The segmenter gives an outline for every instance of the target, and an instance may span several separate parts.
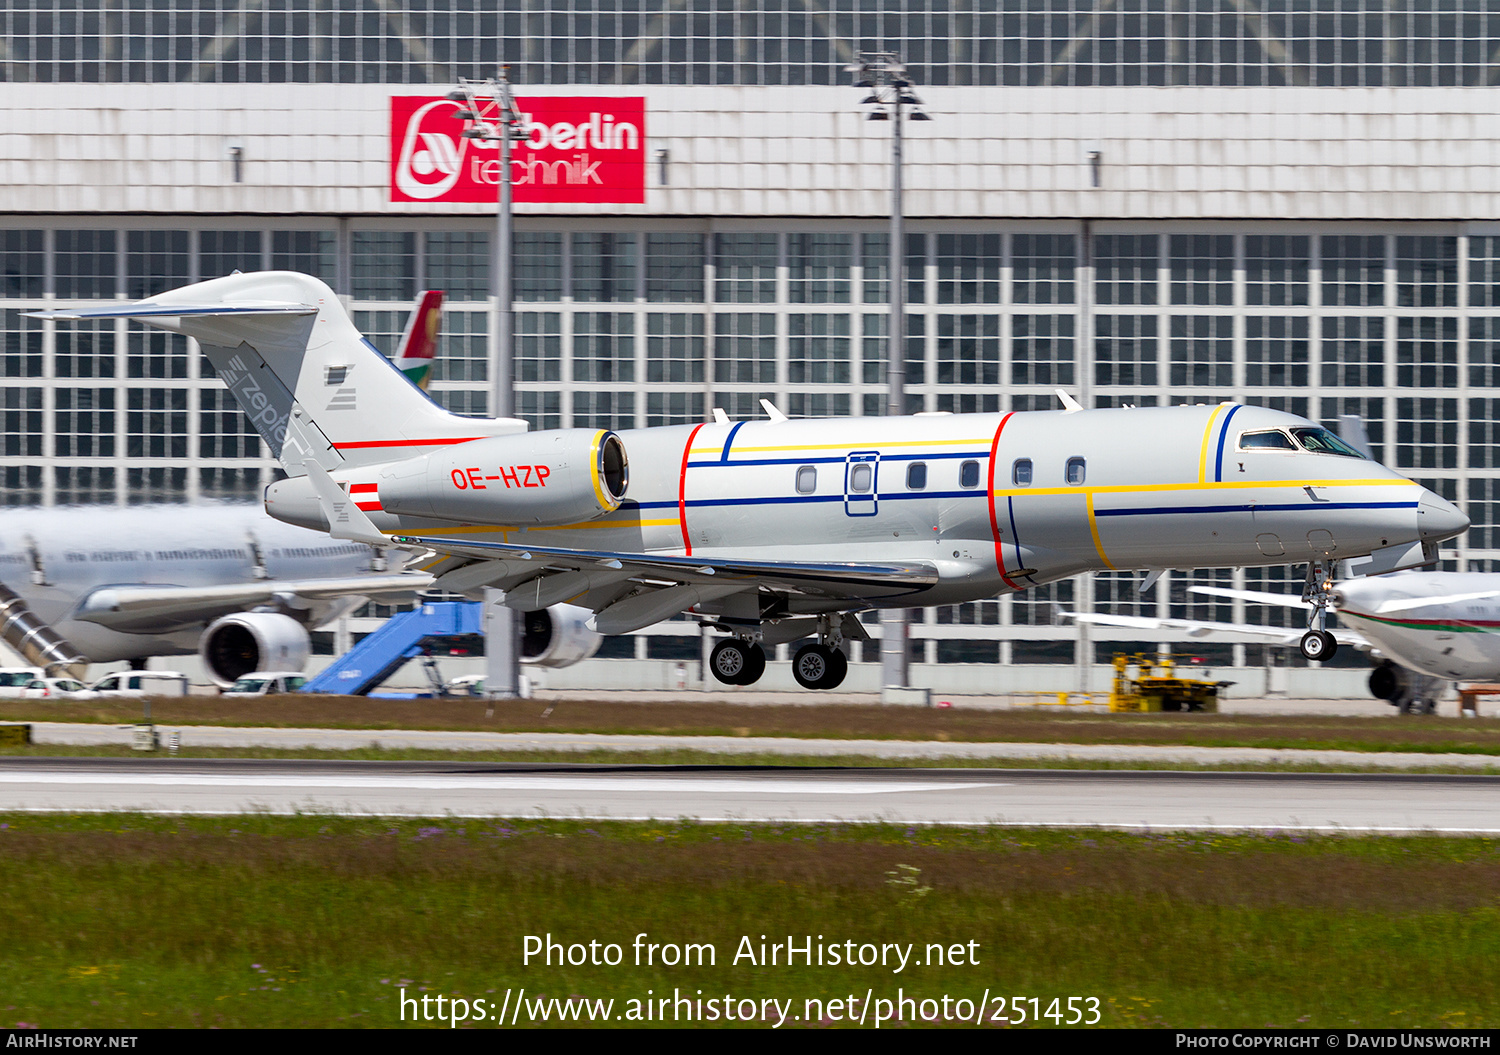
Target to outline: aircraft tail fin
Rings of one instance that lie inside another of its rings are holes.
[[[521,419],[476,419],[457,416],[441,408],[356,330],[335,293],[318,278],[294,272],[258,272],[234,275],[175,289],[136,304],[32,313],[43,318],[128,318],[195,338],[217,372],[291,477],[306,475],[305,462],[313,461],[330,471],[404,459],[443,446],[473,439],[527,431]],[[419,327],[437,311],[425,299],[411,326]]]
[[[393,359],[398,369],[425,392],[431,379],[442,315],[441,311],[444,297],[443,291],[429,290],[421,294],[417,307],[409,318],[407,326]]]

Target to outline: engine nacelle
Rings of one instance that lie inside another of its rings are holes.
[[[606,430],[570,429],[500,436],[453,445],[413,459],[382,467],[377,478],[379,507],[390,513],[497,524],[553,525],[587,521],[618,508],[628,486],[628,462],[623,443],[615,433]]]
[[[306,665],[310,652],[310,637],[302,624],[285,615],[267,612],[249,612],[224,616],[209,625],[200,637],[199,653],[210,676],[219,687],[226,688],[246,674],[258,671],[299,671]]]
[[[1379,699],[1395,702],[1409,690],[1407,672],[1402,668],[1387,661],[1373,667],[1367,684],[1372,695]]]
[[[521,662],[528,664],[554,668],[564,667],[591,658],[598,650],[604,638],[584,625],[593,612],[575,605],[559,604],[541,610],[525,613],[521,646]]]

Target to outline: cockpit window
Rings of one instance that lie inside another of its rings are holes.
[[[1293,434],[1305,449],[1312,453],[1324,453],[1346,457],[1363,458],[1361,454],[1353,449],[1331,432],[1322,428],[1300,428],[1293,430]]]
[[[1289,437],[1284,433],[1278,430],[1243,433],[1239,440],[1240,449],[1245,450],[1269,449],[1290,450],[1296,450],[1295,446]]]

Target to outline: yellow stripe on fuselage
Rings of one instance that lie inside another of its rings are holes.
[[[1086,505],[1089,525],[1092,537],[1098,556],[1107,568],[1114,570],[1116,566],[1111,563],[1103,549],[1097,525],[1094,508],[1093,495],[1089,493],[1086,497]]]
[[[995,497],[1019,497],[1029,495],[1054,495],[1079,493],[1102,494],[1142,493],[1180,491],[1214,491],[1222,489],[1284,488],[1300,490],[1305,487],[1408,486],[1419,486],[1413,481],[1402,479],[1358,479],[1354,480],[1304,480],[1215,482],[1164,484],[1079,486],[1068,486],[1049,488],[1020,488],[994,491]]]
[[[847,452],[878,448],[882,450],[896,448],[982,445],[987,451],[992,437],[978,437],[935,440],[905,441],[872,440],[863,444],[844,442],[832,444],[800,444],[780,446],[736,446],[733,450],[734,454],[829,450],[841,450]],[[690,454],[722,455],[723,443],[712,447],[692,448]]]
[[[1206,483],[1206,468],[1209,448],[1214,426],[1220,414],[1225,410],[1226,404],[1220,404],[1212,414],[1205,429],[1201,445],[1198,478],[1199,483]]]

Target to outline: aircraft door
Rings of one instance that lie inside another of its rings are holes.
[[[846,459],[844,490],[844,500],[846,516],[875,516],[878,511],[878,482],[879,452],[851,452]]]

